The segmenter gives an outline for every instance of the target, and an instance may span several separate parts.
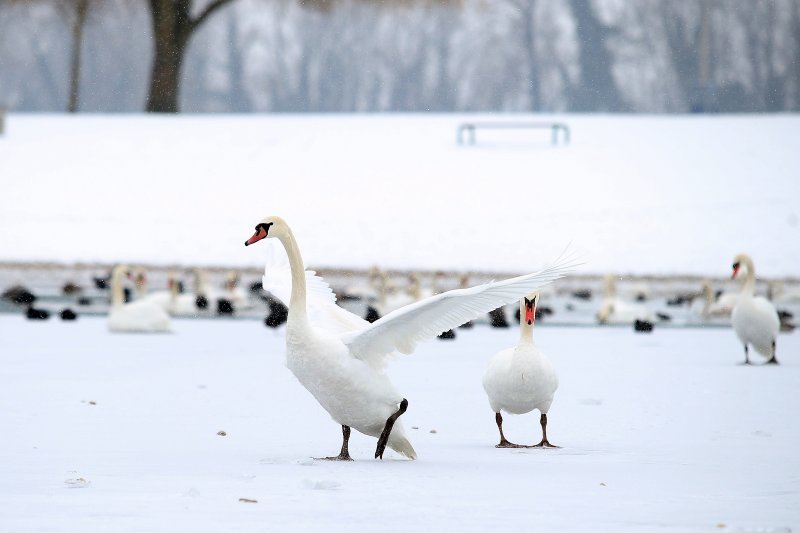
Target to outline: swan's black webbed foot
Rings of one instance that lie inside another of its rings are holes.
[[[342,425],[343,442],[341,450],[339,455],[330,457],[314,458],[316,460],[344,461],[352,461],[354,460],[350,457],[348,448],[351,429],[349,426]]]
[[[495,445],[496,448],[524,448],[528,446],[526,446],[513,443],[505,439],[502,439],[499,444]]]

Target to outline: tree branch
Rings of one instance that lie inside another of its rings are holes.
[[[228,3],[232,2],[232,0],[215,0],[209,4],[197,17],[191,19],[190,26],[190,31],[194,31],[198,27],[214,12]]]

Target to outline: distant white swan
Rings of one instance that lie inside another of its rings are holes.
[[[109,312],[108,325],[110,332],[127,332],[160,333],[169,332],[171,328],[170,318],[164,309],[157,304],[146,300],[139,300],[129,303],[124,303],[122,282],[128,271],[128,267],[124,265],[119,265],[113,269],[112,278],[112,304]]]
[[[702,300],[698,299],[694,299],[690,307],[690,312],[692,316],[705,320],[720,319],[729,319],[738,298],[738,294],[732,293],[722,293],[717,297],[709,280],[705,279],[702,284]]]
[[[309,301],[319,303],[326,284],[320,280],[312,290],[316,295],[309,299],[309,284],[298,246],[289,226],[279,217],[267,217],[256,225],[254,235],[244,243],[249,245],[266,238],[277,238],[286,250],[291,269],[291,290],[286,336],[288,368],[342,428],[343,441],[340,453],[334,460],[351,460],[348,447],[351,428],[379,439],[374,457],[382,458],[386,445],[409,458],[416,458],[416,453],[397,420],[407,409],[408,401],[396,390],[383,370],[387,358],[397,352],[410,354],[419,342],[434,337],[490,310],[514,300],[564,275],[574,266],[573,262],[563,260],[541,272],[470,288],[451,291],[423,300],[397,310],[370,324],[344,310],[334,311],[330,304],[321,304],[322,310],[316,317],[322,324],[313,324]]]
[[[762,297],[754,296],[756,276],[752,259],[747,254],[740,254],[734,257],[732,278],[735,278],[743,267],[746,271],[746,277],[737,302],[731,316],[732,324],[737,336],[744,346],[745,356],[744,364],[750,364],[748,346],[752,345],[758,353],[764,356],[769,364],[778,364],[776,357],[776,342],[780,327],[780,322],[778,314],[772,303]]]
[[[167,276],[167,290],[161,290],[148,293],[146,289],[147,285],[146,278],[137,276],[137,286],[142,285],[143,299],[150,302],[158,305],[167,312],[170,316],[194,316],[198,314],[198,310],[196,306],[196,298],[193,294],[180,292],[177,275],[173,272],[169,272]]]
[[[235,311],[240,311],[252,308],[252,304],[245,290],[239,286],[240,282],[238,274],[234,271],[229,271],[226,275],[224,289],[220,297],[229,300],[232,304]]]
[[[614,277],[609,273],[605,278],[604,284],[605,290],[603,303],[595,316],[600,324],[632,324],[637,320],[655,322],[655,317],[646,306],[640,303],[623,300],[617,297]]]
[[[542,438],[540,443],[530,447],[556,447],[548,442],[546,430],[548,412],[558,385],[558,377],[552,365],[545,355],[539,351],[533,340],[533,331],[535,319],[535,310],[538,303],[539,293],[535,292],[520,300],[520,341],[515,347],[500,351],[492,358],[483,379],[483,386],[487,394],[491,408],[495,413],[495,419],[500,435],[500,443],[495,447],[502,448],[529,447],[512,443],[505,438],[502,427],[503,421],[501,411],[516,414],[525,414],[537,408],[540,412],[540,423],[542,431]]]

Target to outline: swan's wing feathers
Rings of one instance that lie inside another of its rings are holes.
[[[435,336],[504,305],[511,303],[551,282],[564,276],[579,264],[573,259],[563,256],[551,266],[539,272],[469,288],[452,290],[423,300],[391,312],[362,330],[343,335],[342,339],[349,347],[354,356],[369,362],[381,359],[395,350],[408,355],[414,350],[418,342]]]
[[[265,268],[265,272],[262,278],[262,284],[263,288],[288,306],[291,296],[291,270],[288,263],[281,265],[268,263]],[[307,297],[309,302],[330,302],[335,304],[336,298],[335,294],[327,282],[313,271],[307,269],[305,273],[307,292]]]
[[[329,331],[334,334],[340,334],[366,327],[370,324],[358,316],[340,307],[336,302],[335,294],[327,282],[313,271],[305,271],[307,298],[307,303],[309,319],[312,325]],[[262,280],[262,287],[288,307],[291,297],[292,282],[291,277],[291,271],[288,261],[274,253],[269,255]]]

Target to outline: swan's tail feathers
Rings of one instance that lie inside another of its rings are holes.
[[[417,455],[412,445],[404,435],[399,436],[395,436],[395,432],[392,433],[387,444],[391,449],[413,460],[417,459]]]

